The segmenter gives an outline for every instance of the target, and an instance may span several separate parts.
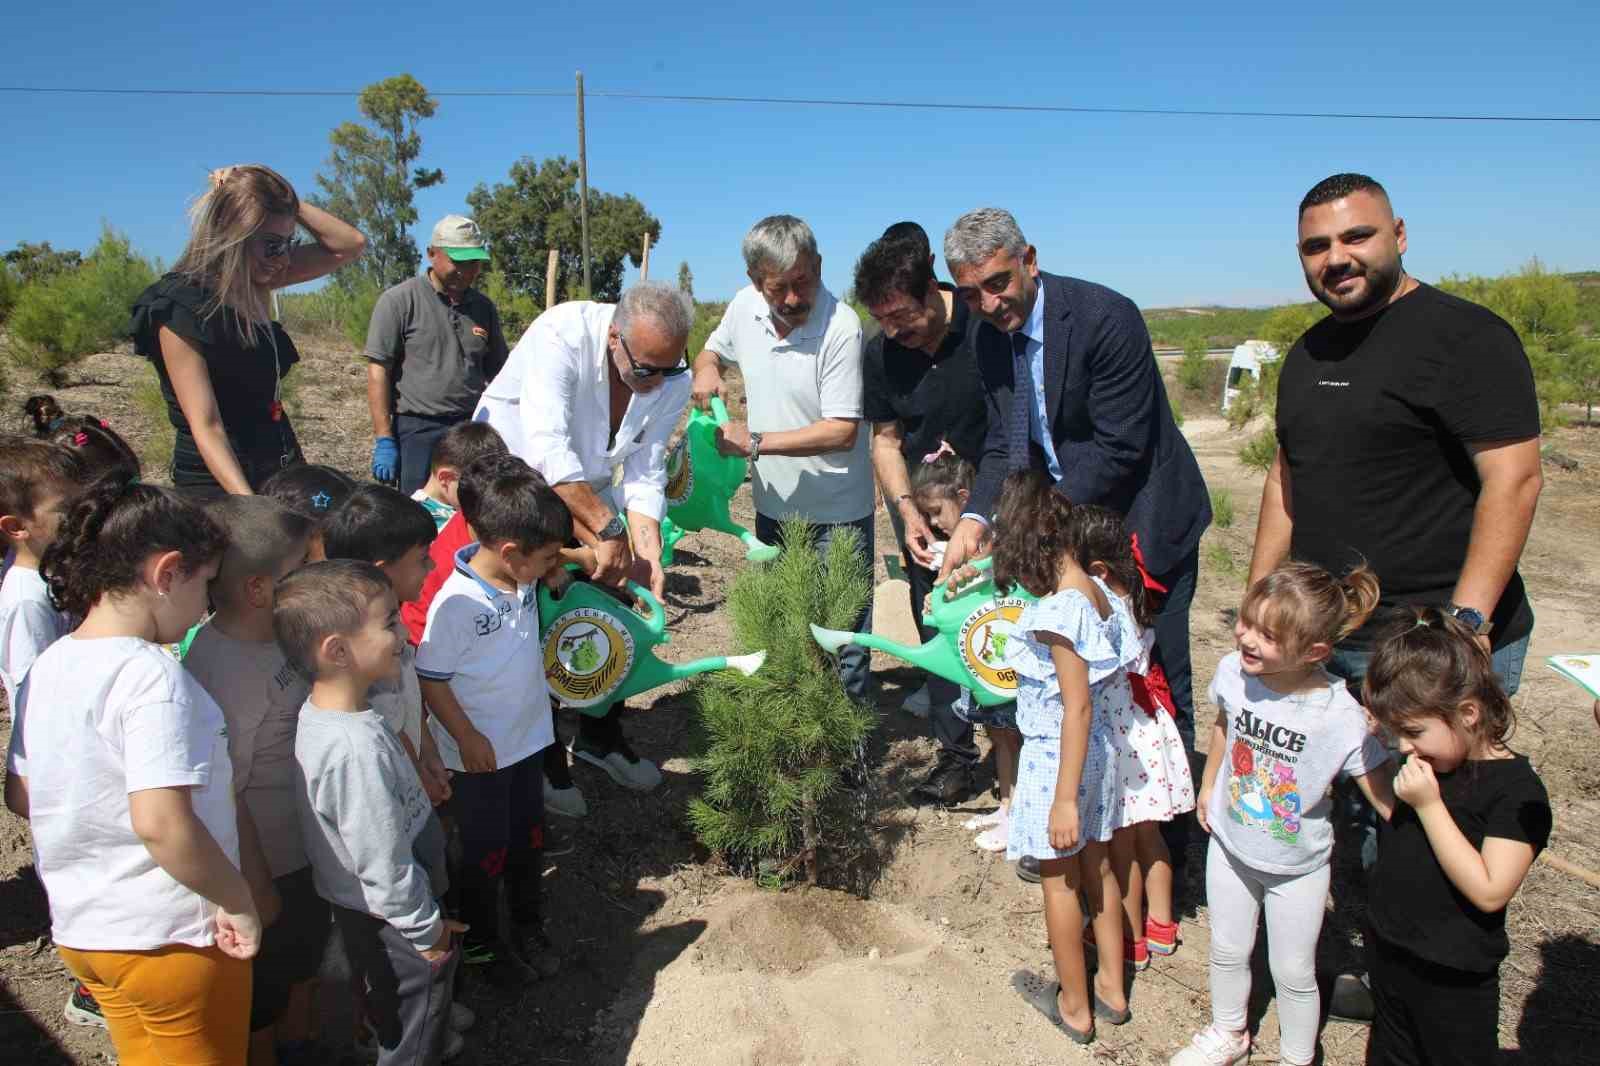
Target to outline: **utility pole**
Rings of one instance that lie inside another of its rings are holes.
[[[651,243],[651,237],[648,231],[643,236],[640,275],[640,280],[648,280]]]
[[[559,250],[551,249],[548,255],[546,279],[546,311],[553,307],[557,302],[557,290],[559,259]]]
[[[590,248],[588,214],[588,194],[585,131],[583,75],[578,70],[576,78],[578,152],[580,169],[580,212],[584,295],[584,299],[591,299]]]

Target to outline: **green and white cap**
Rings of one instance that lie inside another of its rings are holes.
[[[451,260],[458,262],[479,260],[486,261],[490,258],[486,240],[476,222],[464,216],[452,214],[444,217],[435,225],[430,242],[431,247],[444,251]]]

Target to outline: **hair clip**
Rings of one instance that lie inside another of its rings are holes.
[[[1423,617],[1417,617],[1414,628],[1432,628],[1432,622],[1430,619]]]
[[[941,440],[939,448],[932,452],[925,454],[922,459],[923,464],[932,464],[945,455],[951,455],[955,454],[953,449],[946,440]]]
[[[110,426],[108,422],[102,419],[98,421],[99,426],[103,429],[110,430]]]
[[[78,447],[82,447],[86,445],[88,441],[87,434],[82,430],[78,430],[73,437],[73,444]]]

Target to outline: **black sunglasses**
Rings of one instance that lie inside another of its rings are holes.
[[[259,243],[262,254],[266,259],[273,259],[290,255],[301,243],[297,237],[285,237],[274,234],[258,233],[255,238]]]
[[[633,356],[624,335],[619,331],[618,338],[630,366],[632,375],[639,379],[646,379],[653,376],[674,377],[686,372],[689,368],[688,361],[688,351],[686,347],[682,360],[673,366],[664,368],[644,365],[638,362]]]

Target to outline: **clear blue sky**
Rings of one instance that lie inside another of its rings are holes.
[[[1600,115],[1594,43],[1600,36],[1600,6],[1591,1],[1295,4],[800,4],[520,3],[343,5],[286,0],[269,6],[57,0],[8,9],[5,84],[74,87],[352,89],[350,98],[178,98],[0,94],[0,250],[26,239],[86,249],[105,219],[170,264],[186,237],[184,209],[213,165],[262,160],[310,190],[333,125],[356,116],[353,89],[407,71],[431,89],[568,88],[581,67],[589,88],[669,93],[1246,110]],[[591,185],[638,196],[664,224],[651,272],[667,277],[688,260],[701,298],[727,297],[743,282],[738,240],[754,219],[780,210],[804,216],[819,234],[829,287],[845,290],[856,255],[888,222],[914,217],[938,239],[959,212],[990,203],[1013,209],[1047,269],[1109,283],[1146,306],[1198,303],[1258,304],[1305,297],[1292,245],[1297,200],[1314,181],[1337,170],[1364,170],[1385,182],[1412,232],[1408,267],[1420,277],[1509,271],[1535,255],[1559,269],[1600,268],[1595,178],[1600,172],[1600,126],[935,112],[591,99],[587,117]],[[576,154],[572,99],[449,98],[424,128],[424,165],[443,167],[447,184],[419,193],[419,240],[478,183],[501,180],[516,157]]]

